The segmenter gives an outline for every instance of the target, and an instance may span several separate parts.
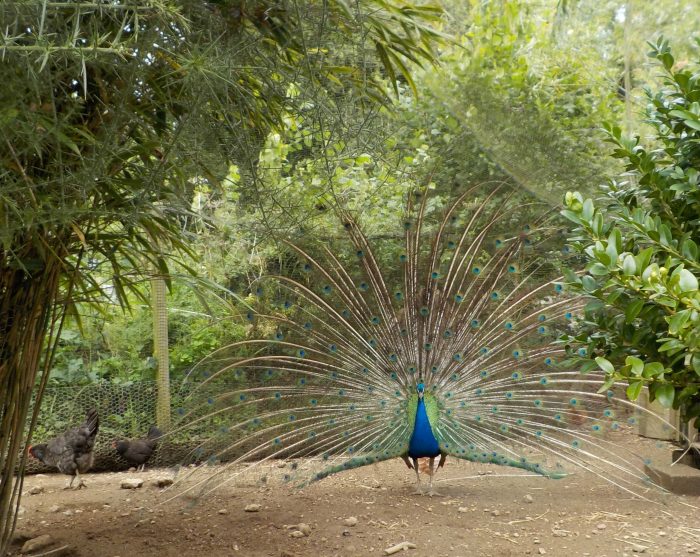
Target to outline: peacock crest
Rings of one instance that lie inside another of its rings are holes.
[[[580,373],[567,366],[567,347],[555,341],[582,313],[584,301],[567,293],[557,265],[563,251],[554,215],[539,202],[502,184],[485,184],[469,188],[450,204],[433,192],[416,191],[407,196],[404,213],[392,224],[396,232],[371,234],[364,230],[360,217],[341,207],[337,211],[340,233],[312,247],[289,242],[290,271],[261,282],[256,293],[276,302],[273,315],[248,314],[268,336],[237,343],[213,353],[190,373],[177,431],[188,430],[204,440],[192,453],[189,460],[223,463],[196,484],[206,490],[245,471],[239,464],[284,459],[284,480],[303,485],[345,470],[400,457],[418,474],[418,457],[443,460],[447,457],[514,467],[557,479],[579,469],[594,473],[635,494],[640,481],[649,481],[644,467],[650,457],[637,454],[636,445],[619,442],[642,410],[614,386],[605,390],[601,372]],[[521,220],[532,213],[541,215],[534,223]]]

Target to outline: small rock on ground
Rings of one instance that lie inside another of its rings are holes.
[[[345,519],[344,522],[345,525],[351,527],[357,525],[358,521],[357,517],[352,516]]]
[[[136,489],[142,487],[143,483],[144,483],[142,479],[137,479],[134,478],[130,479],[125,479],[121,481],[121,489]]]
[[[163,488],[171,485],[174,483],[172,478],[162,477],[160,477],[155,479],[152,483],[155,486],[159,488]]]
[[[21,554],[33,553],[49,547],[49,546],[53,544],[53,538],[49,534],[45,534],[29,540],[25,542],[20,551]]]
[[[32,486],[34,487],[30,488],[28,493],[31,495],[35,495],[43,493],[46,489],[42,486]]]
[[[311,527],[307,524],[303,523],[299,523],[301,524],[298,524],[297,529],[302,532],[305,536],[309,536],[311,533]]]
[[[252,503],[247,505],[246,505],[244,509],[245,512],[258,512],[261,510],[262,506],[259,504]]]

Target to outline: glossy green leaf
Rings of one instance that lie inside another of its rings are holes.
[[[612,374],[615,370],[614,367],[611,362],[610,362],[606,359],[602,357],[596,357],[595,360],[597,364],[598,362],[599,367],[608,374]]]
[[[634,401],[638,398],[642,388],[644,384],[640,381],[635,381],[630,383],[626,390],[626,395],[628,399]]]
[[[658,385],[654,388],[654,393],[656,400],[658,400],[660,404],[666,408],[672,408],[674,400],[675,392],[673,385],[666,383]]]

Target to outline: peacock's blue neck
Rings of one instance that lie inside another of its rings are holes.
[[[408,455],[413,458],[434,457],[440,454],[439,444],[432,431],[426,410],[424,400],[421,398],[418,403],[414,428],[410,441]]]

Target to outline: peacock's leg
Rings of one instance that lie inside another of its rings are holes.
[[[73,477],[78,479],[78,483],[76,489],[78,490],[82,488],[82,487],[86,487],[86,485],[82,479],[79,474],[80,473],[76,471],[76,475]]]
[[[416,489],[414,493],[417,494],[423,495],[423,492],[420,479],[420,474],[419,470],[418,459],[417,458],[413,458],[413,467],[415,471],[417,484],[416,485]]]
[[[429,475],[429,487],[428,496],[440,496],[442,495],[433,489],[433,485],[434,475],[436,474],[438,467],[435,466],[435,458],[430,456],[429,463],[430,470]]]

